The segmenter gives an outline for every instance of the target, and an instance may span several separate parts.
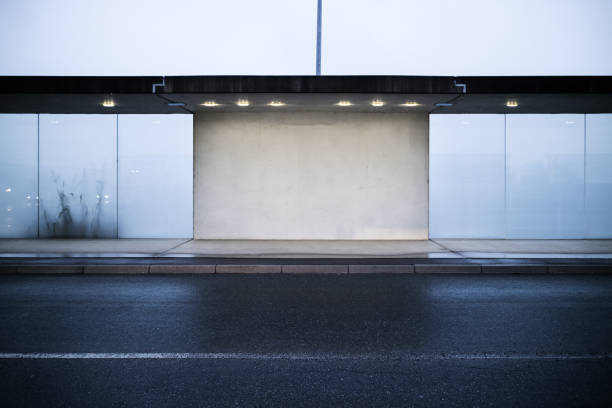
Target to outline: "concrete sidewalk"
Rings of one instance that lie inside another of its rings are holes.
[[[341,274],[364,273],[511,273],[534,274],[557,273],[612,273],[612,240],[482,240],[360,241],[182,240],[155,239],[83,240],[79,239],[17,240],[0,240],[0,273],[54,273],[87,274],[125,273],[134,274],[187,273],[322,273]]]
[[[302,240],[196,240],[174,239],[0,239],[0,257],[215,257],[248,258],[455,258],[505,258],[514,259],[529,258],[583,258],[612,259],[612,240],[469,240],[463,239],[449,240]]]

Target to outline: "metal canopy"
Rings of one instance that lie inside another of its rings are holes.
[[[0,77],[0,113],[182,113],[202,111],[331,111],[386,112],[486,113],[612,113],[612,77],[442,77],[408,76],[211,76],[161,77]],[[115,107],[102,107],[102,101],[111,94]],[[509,99],[514,99],[519,103],[517,108],[507,108],[504,103]],[[249,107],[236,106],[236,101],[242,98],[249,100]],[[340,107],[335,104],[341,100],[349,100],[353,105]],[[374,99],[382,100],[383,106],[370,106]],[[281,101],[285,106],[267,106],[272,101]],[[218,105],[213,107],[201,105],[207,101],[215,101]],[[408,101],[417,102],[417,106],[401,106]],[[448,107],[437,107],[436,103],[454,103]],[[179,103],[185,106],[169,106],[168,103]]]

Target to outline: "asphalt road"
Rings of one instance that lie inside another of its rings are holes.
[[[0,276],[0,406],[351,406],[612,406],[612,276],[510,275],[288,275],[142,276]]]

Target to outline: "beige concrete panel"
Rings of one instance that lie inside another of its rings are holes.
[[[427,167],[428,119],[426,114],[322,112],[302,112],[286,113],[273,112],[269,113],[199,113],[195,115],[195,132],[194,229],[196,239],[428,239]]]

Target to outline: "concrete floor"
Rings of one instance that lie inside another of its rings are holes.
[[[422,240],[387,240],[383,241],[349,240],[192,240],[168,252],[168,254],[195,254],[203,256],[213,256],[218,255],[227,256],[264,257],[323,257],[327,258],[342,257],[420,257],[437,256],[442,257],[454,255],[449,251],[432,241]]]
[[[3,407],[191,406],[352,407],[366,406],[465,407],[480,406],[536,407],[612,406],[612,276],[428,275],[263,275],[103,276],[0,276],[0,399]]]
[[[419,240],[379,240],[375,241],[357,240],[199,240],[175,239],[0,239],[0,257],[32,257],[36,256],[53,257],[85,257],[89,256],[102,257],[180,257],[187,256],[210,257],[313,258],[407,258],[588,258],[612,258],[612,240],[467,240],[463,239]]]

